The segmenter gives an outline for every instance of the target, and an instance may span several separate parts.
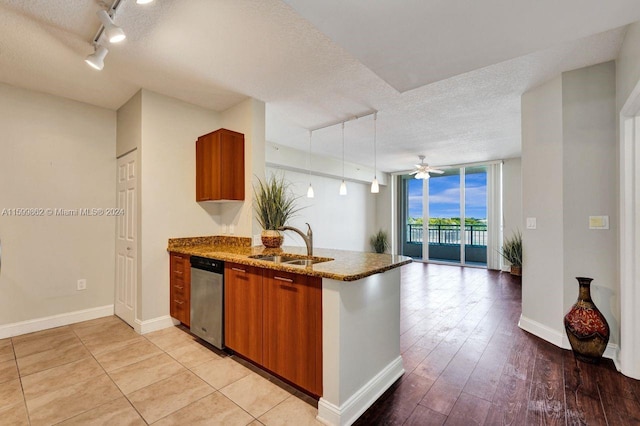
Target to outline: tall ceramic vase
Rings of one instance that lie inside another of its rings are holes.
[[[576,277],[579,283],[579,292],[578,299],[564,318],[565,329],[571,346],[576,358],[591,363],[597,363],[602,356],[606,348],[610,335],[610,331],[609,326],[605,318],[595,305],[591,298],[590,289],[592,278],[580,277]]]

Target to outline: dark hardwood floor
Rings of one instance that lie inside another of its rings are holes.
[[[402,275],[401,342],[405,374],[357,421],[356,425],[572,425],[640,425],[640,382],[618,373],[609,359],[595,366],[575,360],[571,352],[556,347],[518,328],[517,324],[521,311],[521,285],[519,280],[506,273],[461,267],[414,263],[404,267]]]

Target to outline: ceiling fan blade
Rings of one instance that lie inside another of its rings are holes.
[[[415,174],[419,172],[419,170],[416,170],[410,173],[411,175]]]
[[[431,169],[427,171],[430,173],[441,174],[445,173],[444,172],[444,171],[436,169]]]

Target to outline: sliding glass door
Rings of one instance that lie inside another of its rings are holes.
[[[487,266],[488,220],[487,176],[488,166],[469,166],[470,167],[447,168],[443,174],[432,174],[430,178],[425,180],[414,179],[411,175],[401,176],[400,183],[399,213],[402,219],[399,230],[401,253],[416,259],[425,259],[430,261],[468,265]]]
[[[461,243],[463,235],[461,228],[461,173],[462,169],[453,168],[440,175],[433,174],[430,179],[426,180],[428,187],[428,210],[426,220],[428,224],[428,260],[435,261],[461,263]]]

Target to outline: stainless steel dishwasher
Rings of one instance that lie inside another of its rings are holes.
[[[191,295],[190,328],[192,333],[220,349],[224,349],[224,262],[217,260],[195,256],[191,256]]]

